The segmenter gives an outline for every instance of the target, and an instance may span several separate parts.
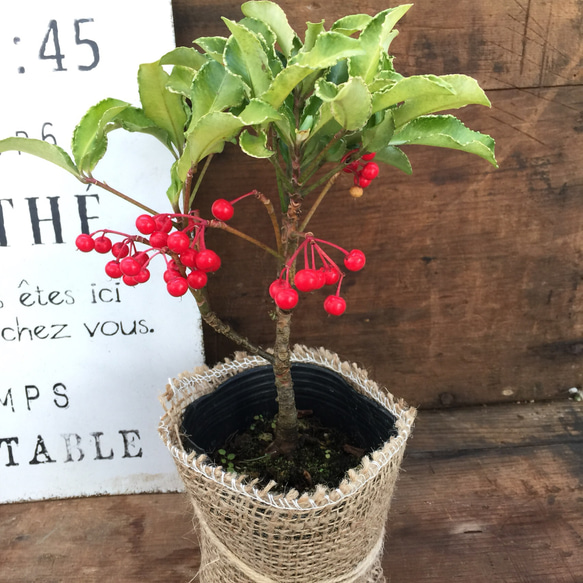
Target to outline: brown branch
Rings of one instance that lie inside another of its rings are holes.
[[[224,230],[249,242],[259,247],[279,260],[282,260],[282,256],[278,252],[267,245],[256,239],[226,224],[225,222],[216,220],[211,220],[207,222],[209,227],[210,227]]]
[[[215,312],[213,312],[204,291],[200,290],[195,290],[191,288],[190,290],[196,301],[202,318],[210,327],[218,333],[233,341],[250,353],[259,355],[272,364],[274,361],[274,356],[270,353],[252,343],[245,337],[236,332],[231,326],[220,319]]]
[[[341,172],[338,171],[329,179],[325,186],[320,193],[312,206],[306,216],[299,229],[301,232],[305,231],[306,227],[322,201],[326,195],[337,179]]]
[[[92,177],[84,177],[82,181],[87,184],[92,184],[97,186],[115,195],[132,204],[153,215],[160,214],[154,210],[134,199],[122,193],[111,187],[104,182],[102,182]]]
[[[273,228],[276,241],[278,255],[279,253],[280,257],[283,253],[282,247],[281,232],[280,226],[278,222],[276,213],[271,200],[262,193],[258,191],[254,192],[255,197],[259,199],[265,206],[272,223]]]

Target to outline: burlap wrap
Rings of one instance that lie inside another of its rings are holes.
[[[212,391],[224,380],[248,368],[267,364],[263,358],[237,353],[234,358],[210,369],[202,367],[171,380],[162,400],[166,412],[160,422],[160,434],[172,454],[192,503],[198,524],[201,549],[201,566],[198,579],[202,583],[382,583],[386,582],[381,565],[385,524],[405,447],[416,413],[368,378],[366,372],[323,349],[311,349],[295,346],[293,362],[307,362],[327,367],[342,375],[358,391],[375,400],[395,415],[398,434],[369,456],[365,456],[358,467],[350,471],[337,489],[319,486],[312,492],[301,494],[294,490],[285,495],[269,493],[274,484],[260,490],[254,482],[210,464],[205,456],[188,455],[182,448],[179,436],[183,410],[190,402]]]

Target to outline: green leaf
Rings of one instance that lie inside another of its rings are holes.
[[[182,153],[184,146],[184,128],[187,117],[183,105],[182,97],[178,94],[171,92],[166,86],[170,77],[163,69],[159,62],[140,65],[138,72],[138,81],[140,97],[145,115],[161,128],[167,131],[172,142],[176,147],[179,153]]]
[[[15,137],[0,140],[0,153],[11,151],[18,151],[33,155],[49,162],[69,172],[77,178],[81,180],[82,176],[75,164],[67,153],[63,149],[58,146],[48,142],[36,139]]]
[[[208,61],[208,57],[195,50],[193,47],[178,47],[163,56],[160,60],[160,65],[176,65],[191,68],[189,69],[198,70]]]
[[[312,49],[315,45],[316,40],[319,35],[325,32],[324,24],[324,20],[320,21],[322,22],[317,23],[307,22],[307,28],[306,28],[304,45],[301,51],[308,51]]]
[[[182,95],[188,98],[190,97],[190,91],[193,79],[196,73],[196,71],[190,68],[178,65],[173,67],[166,85],[169,91]]]
[[[289,24],[286,14],[278,4],[264,0],[244,2],[241,7],[242,13],[246,16],[254,18],[263,22],[273,30],[277,38],[278,43],[284,56],[289,59],[293,51],[300,43],[299,39],[294,31]]]
[[[274,108],[269,104],[259,99],[252,99],[242,112],[239,115],[239,119],[247,126],[254,126],[273,121],[278,121],[282,119],[282,115]]]
[[[289,65],[293,64],[305,67],[309,67],[315,70],[329,68],[336,64],[339,60],[357,55],[362,55],[363,53],[359,39],[351,38],[336,32],[331,31],[320,34],[316,39],[314,46],[308,51],[300,51],[290,60]]]
[[[93,106],[88,110],[74,130],[72,142],[72,152],[76,163],[81,172],[90,173],[105,153],[107,148],[107,137],[108,127],[123,110],[131,105],[126,102],[111,98],[107,98]]]
[[[275,77],[268,90],[261,96],[262,100],[272,105],[274,108],[279,109],[293,89],[300,84],[302,80],[312,73],[315,69],[296,65],[288,65]]]
[[[481,156],[497,168],[497,164],[494,153],[495,142],[491,137],[469,129],[458,119],[451,115],[428,115],[413,120],[396,132],[391,141],[391,145],[400,145],[411,144],[441,147],[459,150]]]
[[[281,60],[276,51],[275,46],[277,39],[274,33],[265,23],[253,18],[245,17],[239,23],[246,27],[257,35],[268,58],[269,63],[272,75],[275,76],[284,68]]]
[[[216,36],[214,37],[200,37],[193,41],[193,43],[201,47],[208,56],[222,64],[223,64],[223,55],[227,39],[224,37]]]
[[[178,203],[184,184],[184,180],[181,180],[178,174],[179,160],[178,160],[172,165],[170,173],[171,179],[171,183],[167,190],[167,196],[172,205],[174,206]]]
[[[334,119],[332,112],[331,101],[327,101],[322,103],[317,112],[316,121],[313,125],[311,133],[309,138],[310,140],[315,137],[320,137],[318,134],[326,127],[329,122],[334,121],[334,127],[337,127],[337,123]],[[335,131],[330,134],[334,135]]]
[[[376,152],[386,147],[390,142],[395,130],[395,126],[392,114],[390,110],[387,110],[381,122],[373,126],[367,127],[362,133],[362,144],[364,149],[368,152]]]
[[[257,35],[245,27],[228,19],[222,18],[233,35],[227,41],[224,54],[225,64],[231,73],[240,76],[243,80],[252,90],[252,96],[259,97],[270,85],[272,78],[269,60],[262,43]]]
[[[123,129],[130,132],[137,132],[147,134],[156,138],[161,142],[175,155],[175,153],[167,131],[157,125],[145,115],[142,109],[129,106],[119,113],[115,118],[115,122],[120,124]]]
[[[257,135],[250,134],[248,130],[244,130],[239,137],[239,144],[242,150],[248,155],[255,158],[270,158],[275,152],[267,148],[267,135],[265,132],[261,132]]]
[[[490,102],[476,80],[464,75],[446,75],[441,77],[429,76],[409,77],[397,82],[393,87],[383,94],[373,97],[373,111],[378,111],[387,107],[403,102],[394,112],[395,124],[397,128],[420,116],[446,110],[460,108],[470,104],[476,104],[490,106]]]
[[[412,174],[412,170],[410,162],[407,156],[398,148],[394,146],[387,146],[381,150],[377,151],[375,158],[375,162],[381,162],[393,166],[409,175]]]
[[[293,59],[293,63],[289,63],[273,80],[268,90],[262,95],[262,99],[271,104],[274,108],[279,109],[285,100],[295,88],[307,77],[316,71],[326,69],[333,66],[339,61],[352,55],[360,54],[361,50],[357,39],[350,38],[337,33],[326,32],[318,36],[314,46],[310,51],[298,53]]]
[[[372,18],[370,15],[364,14],[352,14],[354,15],[349,15],[338,20],[332,25],[331,30],[350,36],[356,32],[361,31],[371,22]]]
[[[177,167],[177,174],[180,181],[185,181],[188,170],[199,163],[203,158],[212,153],[218,153],[223,150],[225,142],[234,139],[245,124],[242,119],[227,112],[210,112],[199,119],[195,125],[189,129],[187,137],[187,145]]]
[[[201,68],[194,78],[190,94],[192,106],[191,128],[202,117],[212,111],[222,111],[230,107],[235,107],[241,104],[245,96],[245,87],[241,78],[232,74],[216,61],[210,60]]]
[[[345,130],[354,131],[361,129],[367,122],[371,115],[372,101],[372,97],[363,79],[358,77],[353,77],[343,84],[337,87],[331,83],[323,81],[317,82],[316,93],[323,101],[331,104],[331,113],[334,118]]]
[[[456,95],[453,86],[441,77],[433,75],[414,75],[416,76],[405,77],[394,83],[390,78],[386,79],[386,89],[378,92],[373,95],[373,112],[377,112],[402,103],[404,104],[415,99],[417,104],[422,103],[431,107],[434,101],[444,97],[451,98]]]
[[[412,4],[405,4],[378,13],[367,25],[360,35],[359,40],[364,50],[363,54],[351,58],[349,66],[350,75],[362,77],[368,84],[374,79],[379,67],[379,62],[382,54],[386,53],[392,39],[398,34],[397,31],[393,31],[394,26],[407,11],[411,8]]]

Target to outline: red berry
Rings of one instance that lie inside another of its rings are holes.
[[[325,269],[323,268],[319,268],[321,269],[315,270],[316,280],[316,284],[315,289],[321,289],[326,283],[326,278]]]
[[[338,316],[342,315],[346,308],[346,304],[345,300],[341,297],[336,295],[329,295],[324,302],[324,308],[327,313],[331,315]]]
[[[194,289],[201,289],[207,284],[208,278],[207,274],[205,272],[198,270],[193,270],[187,277],[187,282],[190,287]]]
[[[212,213],[215,218],[222,221],[228,221],[233,216],[234,212],[234,208],[232,204],[226,200],[221,198],[216,200],[212,205],[211,210]]]
[[[190,245],[190,239],[187,234],[182,231],[176,231],[168,235],[167,240],[167,245],[171,251],[179,254],[188,249]]]
[[[108,253],[112,248],[112,241],[108,237],[104,236],[100,236],[95,239],[95,250],[99,253],[103,254]]]
[[[143,251],[142,251],[135,253],[132,257],[139,263],[141,267],[144,267],[149,261],[149,257],[147,253]]]
[[[138,283],[143,283],[147,282],[150,278],[150,271],[146,268],[142,268],[139,273],[135,275],[134,278]]]
[[[177,278],[178,277],[182,277],[181,273],[177,270],[170,268],[169,268],[164,272],[163,277],[165,282],[168,283],[173,279]]]
[[[152,247],[160,249],[166,246],[167,242],[168,235],[164,232],[159,230],[153,232],[150,236],[149,241]]]
[[[364,188],[368,187],[371,183],[372,181],[369,179],[364,178],[359,176],[358,185],[360,188]],[[357,198],[359,197],[354,197]]]
[[[283,289],[278,292],[275,298],[275,302],[280,309],[287,310],[291,310],[297,305],[299,297],[297,291],[291,288],[286,288],[288,289]]]
[[[283,289],[289,289],[290,287],[289,283],[283,279],[279,278],[272,282],[269,288],[269,293],[271,297],[275,300],[276,295]]]
[[[177,297],[183,296],[188,290],[188,283],[186,279],[182,277],[176,277],[167,283],[167,289],[170,295]]]
[[[138,216],[135,222],[136,227],[139,232],[145,235],[148,235],[154,232],[157,228],[156,222],[153,217],[147,214],[142,215]]]
[[[156,226],[156,231],[161,231],[167,234],[172,230],[173,226],[171,219],[166,215],[155,215],[154,219]]]
[[[134,258],[130,257],[126,257],[120,261],[120,268],[123,275],[131,276],[132,277],[136,275],[143,268]]]
[[[379,172],[379,165],[374,162],[367,162],[360,172],[362,178],[364,178],[368,180],[372,180],[378,176]]]
[[[213,251],[209,249],[204,250],[199,252],[196,257],[196,267],[200,270],[206,272],[213,272],[219,269],[221,265],[221,261],[219,256]]]
[[[133,276],[124,275],[122,279],[125,284],[129,286],[135,286],[139,283],[138,282]]]
[[[306,269],[302,269],[297,272],[294,278],[294,284],[296,288],[300,291],[305,292],[309,292],[315,290],[317,286],[317,276],[314,270],[308,268]]]
[[[195,249],[189,248],[182,252],[179,256],[180,261],[183,266],[191,268],[195,268],[196,264],[196,258],[197,252]]]
[[[125,257],[129,254],[129,248],[127,244],[120,242],[116,242],[118,243],[113,244],[111,251],[114,257],[121,259]]]
[[[333,285],[339,282],[340,276],[340,271],[336,267],[328,266],[325,270],[326,285]]]
[[[351,271],[357,271],[361,270],[364,266],[366,262],[365,256],[363,252],[357,249],[352,249],[347,255],[344,260],[344,263],[347,269]]]
[[[358,169],[358,162],[352,162],[343,168],[343,172],[348,173],[353,173],[357,171]]]
[[[76,245],[79,250],[83,252],[90,252],[95,248],[95,244],[93,239],[90,235],[86,234],[80,234],[76,239]]]
[[[363,155],[361,158],[362,160],[369,161],[375,158],[376,154],[377,153],[371,152],[373,153],[368,153]]]
[[[120,265],[118,261],[112,260],[106,264],[105,269],[106,274],[110,277],[116,279],[122,276]]]

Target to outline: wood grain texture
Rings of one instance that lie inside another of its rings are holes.
[[[492,583],[582,583],[583,563],[583,405],[564,401],[545,404],[504,405],[420,412],[410,441],[389,518],[383,565],[390,583],[448,583],[453,582]],[[197,540],[186,499],[180,494],[118,496],[0,505],[0,583],[94,583],[105,581],[120,583],[189,583],[197,573],[200,559]]]
[[[415,405],[473,404],[563,397],[569,387],[583,384],[583,299],[579,290],[582,272],[583,176],[582,1],[568,0],[559,6],[544,0],[477,2],[462,0],[453,6],[444,0],[419,0],[403,20],[392,48],[403,73],[461,73],[473,75],[487,88],[493,108],[469,107],[457,113],[468,125],[495,137],[500,168],[495,170],[482,160],[462,153],[425,148],[408,149],[415,173],[410,178],[386,167],[362,200],[354,201],[347,194],[349,179],[339,181],[328,197],[326,210],[316,215],[310,227],[319,237],[366,251],[366,271],[348,276],[344,289],[349,309],[339,320],[325,315],[321,306],[324,297],[320,292],[303,299],[295,317],[293,340],[309,345],[323,345],[369,369],[375,378]],[[269,346],[274,335],[267,287],[276,274],[270,258],[220,232],[208,239],[223,256],[223,267],[209,285],[216,311],[260,345]],[[274,197],[274,181],[270,170],[228,149],[213,165],[212,179],[205,181],[198,204],[206,212],[215,197],[233,198],[255,187]],[[219,15],[239,18],[239,3],[223,1],[207,4],[194,0],[174,0],[177,43],[189,45],[198,35],[225,34]],[[279,1],[295,27],[324,18],[329,23],[346,13],[347,7],[341,2],[293,2]],[[253,201],[244,201],[232,224],[271,242],[268,217],[248,210]],[[205,330],[207,362],[213,363],[229,355],[237,347]],[[349,9],[373,14],[387,4],[372,0],[354,3]]]

